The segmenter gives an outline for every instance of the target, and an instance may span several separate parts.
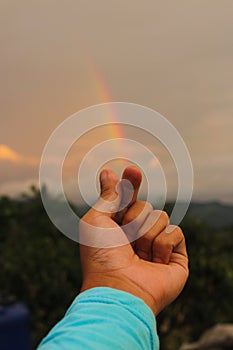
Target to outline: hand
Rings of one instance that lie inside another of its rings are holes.
[[[169,226],[169,218],[165,212],[154,210],[149,203],[137,201],[137,196],[141,181],[141,172],[135,167],[127,167],[124,172],[122,178],[130,181],[133,187],[133,196],[126,208],[117,212],[113,212],[112,207],[119,206],[125,194],[119,195],[116,190],[119,180],[111,170],[105,169],[100,175],[101,195],[95,206],[88,211],[81,221],[80,234],[88,235],[88,229],[85,233],[85,225],[106,231],[114,229],[125,244],[120,246],[112,247],[96,247],[80,244],[80,250],[81,262],[83,274],[83,282],[81,291],[100,286],[115,288],[128,292],[142,299],[152,310],[156,315],[179,295],[185,285],[188,275],[188,260],[184,236],[180,228],[175,226]],[[129,223],[134,223],[135,235],[140,237],[130,244],[123,229]],[[103,198],[107,210],[103,213]],[[140,231],[145,234],[140,235]]]

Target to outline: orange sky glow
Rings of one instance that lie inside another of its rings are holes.
[[[194,170],[194,200],[219,200],[233,203],[233,116],[233,48],[232,43],[233,21],[233,2],[216,0],[202,1],[190,0],[182,3],[175,1],[169,2],[159,1],[140,2],[119,0],[114,4],[106,0],[99,2],[65,2],[52,0],[48,2],[13,1],[3,1],[0,5],[0,46],[1,50],[0,83],[1,126],[0,131],[0,194],[18,194],[26,189],[32,183],[37,185],[40,159],[45,145],[50,136],[59,124],[78,111],[93,105],[110,101],[119,101],[140,104],[158,111],[172,123],[182,136],[190,152]],[[64,168],[64,178],[72,182],[77,174],[77,167],[85,154],[92,147],[108,137],[114,138],[120,135],[131,138],[147,146],[154,151],[163,165],[172,197],[176,193],[176,170],[172,161],[150,136],[138,130],[103,129],[87,135],[69,155]],[[157,167],[156,161],[152,160],[151,167]]]

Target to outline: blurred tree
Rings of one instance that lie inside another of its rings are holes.
[[[233,261],[232,257],[233,249],[233,242],[232,240],[233,228],[228,228],[220,230],[213,230],[200,221],[193,221],[189,218],[188,220],[184,219],[182,227],[185,234],[189,254],[190,266],[190,276],[187,284],[182,293],[176,301],[162,312],[158,319],[158,326],[162,344],[161,349],[178,349],[181,343],[197,339],[204,330],[217,323],[233,322],[233,306],[232,302],[233,286]]]
[[[34,187],[31,196],[24,196],[19,200],[14,200],[4,197],[0,199],[0,216],[1,220],[0,233],[1,242],[0,261],[1,266],[0,279],[1,289],[8,293],[13,294],[28,305],[31,311],[34,345],[46,334],[50,327],[58,321],[63,315],[66,309],[78,292],[81,284],[81,273],[79,261],[79,254],[78,245],[62,235],[54,226],[50,221],[43,207],[39,193]]]
[[[81,282],[81,274],[78,245],[61,234],[50,221],[43,207],[40,195],[37,189],[33,187],[30,195],[24,195],[17,200],[4,197],[0,197],[0,283],[1,289],[25,302],[31,310],[34,345],[36,345],[55,323],[62,317],[70,303],[78,293]],[[217,230],[213,230],[200,220],[188,216],[183,220],[182,227],[186,237],[190,261],[190,275],[187,285],[178,299],[158,316],[158,328],[161,339],[161,350],[179,349],[180,344],[185,341],[191,341],[198,337],[207,327],[220,322],[233,322],[232,296],[233,292],[233,243],[232,239],[233,227]],[[84,212],[86,208],[76,208],[79,213]],[[171,211],[172,205],[167,205],[167,211]]]

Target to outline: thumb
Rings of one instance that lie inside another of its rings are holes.
[[[114,220],[112,220],[119,207],[121,200],[121,195],[119,195],[117,186],[119,182],[119,179],[113,171],[109,169],[104,169],[100,175],[100,184],[101,190],[100,197],[94,205],[84,216],[79,223],[79,241],[82,245],[101,248],[112,247],[128,244],[128,240],[124,233]]]
[[[118,210],[121,200],[120,187],[118,186],[119,182],[119,180],[117,176],[112,170],[108,169],[104,169],[100,174],[100,189],[101,189],[99,198],[92,208],[95,212],[98,212],[95,214],[102,214],[102,216],[106,216],[112,218],[114,217],[114,215]]]
[[[116,175],[112,170],[108,169],[104,169],[100,174],[100,179],[101,195],[100,193],[101,198],[102,198],[108,201],[112,201],[116,199],[118,196],[118,195],[116,187],[119,181],[118,177]]]

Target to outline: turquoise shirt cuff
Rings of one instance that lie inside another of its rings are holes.
[[[119,290],[106,287],[96,287],[80,293],[75,299],[67,311],[64,317],[50,332],[43,340],[37,350],[62,350],[60,349],[78,350],[82,349],[89,350],[113,350],[111,349],[128,350],[159,350],[159,341],[156,329],[156,321],[154,315],[149,307],[141,299],[136,297],[129,293]]]

